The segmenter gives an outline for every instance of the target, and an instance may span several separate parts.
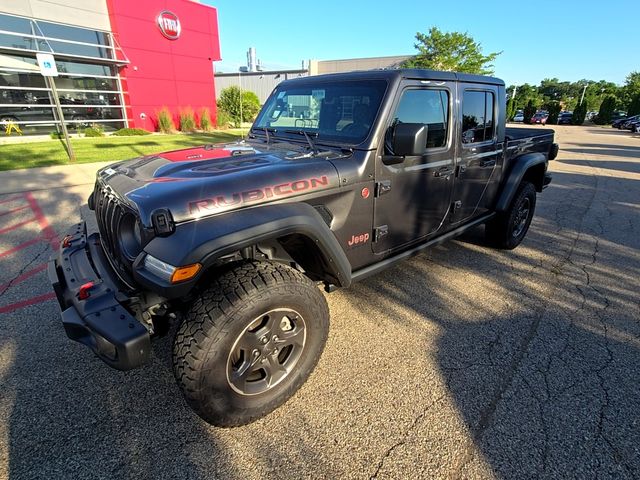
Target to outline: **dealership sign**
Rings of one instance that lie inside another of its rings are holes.
[[[163,35],[167,38],[171,40],[175,40],[179,38],[181,31],[181,26],[180,21],[177,16],[173,13],[169,11],[162,11],[157,18],[157,22],[160,29]]]

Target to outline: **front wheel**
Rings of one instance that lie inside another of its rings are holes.
[[[188,403],[201,418],[214,425],[227,427],[244,425],[264,416],[288,400],[304,383],[318,362],[328,335],[329,313],[325,298],[313,282],[296,270],[286,266],[263,262],[248,262],[239,265],[218,277],[201,293],[187,312],[176,334],[173,349],[173,364],[175,377]]]
[[[535,210],[536,200],[536,190],[532,183],[523,181],[518,189],[509,207],[506,211],[499,214],[486,224],[485,231],[487,238],[492,245],[498,248],[507,249],[513,249],[521,243],[525,236],[529,228]]]

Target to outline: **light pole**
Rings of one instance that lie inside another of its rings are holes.
[[[581,105],[584,99],[585,93],[588,86],[588,84],[585,84],[583,90],[581,97],[581,99],[579,105]]]

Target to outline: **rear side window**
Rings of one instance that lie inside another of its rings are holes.
[[[447,137],[449,117],[449,96],[447,90],[425,89],[410,89],[404,91],[401,98],[393,118],[393,125],[400,123],[418,123],[427,125],[428,129],[427,142],[425,148],[433,148],[444,147],[447,142]]]
[[[463,97],[462,143],[467,144],[476,143],[493,140],[495,128],[494,123],[495,112],[494,105],[494,96],[493,92],[485,91],[465,91]]]

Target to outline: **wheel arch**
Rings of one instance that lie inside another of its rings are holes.
[[[313,207],[304,202],[249,208],[188,222],[177,227],[173,235],[152,240],[145,248],[145,252],[174,265],[186,265],[200,262],[204,267],[200,276],[219,265],[222,258],[237,253],[250,257],[256,253],[263,255],[265,259],[287,263],[292,260],[301,267],[312,280],[322,281],[346,288],[351,284],[351,266],[339,243],[320,215]]]
[[[544,179],[547,166],[547,159],[545,155],[538,152],[523,155],[513,160],[513,166],[507,175],[506,181],[498,198],[495,211],[502,212],[508,208],[522,181],[528,181],[533,184],[537,192],[541,192],[544,186]]]

